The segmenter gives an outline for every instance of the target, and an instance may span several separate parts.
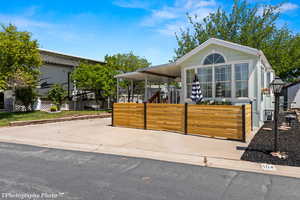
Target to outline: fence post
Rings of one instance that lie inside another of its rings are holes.
[[[246,142],[246,114],[245,109],[246,111],[245,105],[242,105],[242,141],[245,142]]]
[[[184,134],[187,135],[188,131],[188,103],[185,103],[184,108]]]
[[[112,124],[110,125],[114,126],[114,102],[112,102],[112,115],[111,113],[112,120]]]
[[[146,131],[147,127],[147,102],[144,102],[144,128]]]
[[[251,131],[253,131],[253,102],[251,99],[250,103],[251,107]]]

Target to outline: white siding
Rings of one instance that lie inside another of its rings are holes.
[[[300,108],[300,83],[297,84],[292,86],[291,85],[288,89],[288,103],[291,104],[291,108]]]
[[[67,91],[68,85],[68,73],[73,71],[73,67],[58,65],[49,64],[45,64],[40,68],[41,74],[40,79],[42,79],[41,84],[44,82],[46,82],[49,84],[58,84],[62,85]],[[42,95],[46,95],[49,89],[39,89],[39,93]],[[71,87],[70,89],[71,91],[73,87],[71,83]]]

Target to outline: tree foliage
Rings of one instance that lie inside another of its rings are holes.
[[[118,73],[124,73],[136,71],[138,69],[148,67],[152,64],[151,63],[147,61],[147,59],[137,56],[130,52],[131,53],[123,54],[117,54],[112,56],[108,56],[108,54],[105,58],[105,61],[110,69],[114,69]],[[121,87],[126,89],[127,93],[128,101],[129,102],[131,98],[131,82],[127,80],[120,81],[120,83]],[[135,92],[139,92],[137,90],[138,88],[142,88],[141,82],[133,82],[133,89]]]
[[[58,110],[60,110],[60,108],[63,102],[67,96],[67,92],[65,91],[61,85],[57,84],[56,84],[51,87],[51,88],[48,92],[48,97],[52,102],[54,104],[57,106]]]
[[[33,109],[34,104],[37,99],[37,94],[34,88],[30,87],[26,86],[28,87],[20,87],[16,88],[15,92],[16,98],[17,101],[21,102],[24,107],[25,107],[26,111],[32,111]]]
[[[38,78],[39,72],[39,67],[41,66],[42,62],[38,48],[38,42],[31,39],[31,33],[27,32],[18,31],[16,27],[12,25],[7,26],[1,26],[0,29],[0,89],[5,89],[16,85],[24,87],[25,86],[31,86],[35,84]]]
[[[91,91],[95,93],[97,103],[98,103],[100,99],[114,95],[116,91],[116,81],[114,77],[117,73],[116,70],[115,70],[111,68],[106,65],[102,65],[98,64],[94,65],[86,63],[82,63],[73,71],[71,76],[73,81],[75,81],[76,87],[77,88],[83,90]]]
[[[175,51],[176,57],[175,55],[174,60],[179,58],[207,40],[213,37],[229,41],[259,49],[263,51],[274,69],[277,75],[284,79],[291,79],[300,76],[300,34],[294,35],[286,26],[279,28],[276,24],[280,15],[280,5],[275,6],[267,5],[260,7],[258,5],[252,6],[245,0],[235,0],[230,13],[220,8],[215,12],[210,14],[202,20],[199,20],[198,16],[188,16],[189,23],[192,27],[181,31],[180,34],[176,34],[178,47]]]

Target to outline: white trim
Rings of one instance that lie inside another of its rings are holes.
[[[87,60],[100,63],[102,64],[106,64],[104,63],[106,62],[98,60],[85,57],[73,55],[59,52],[57,51],[50,50],[39,48],[39,52],[41,53],[42,52],[53,54],[59,55],[62,56],[74,58],[76,59]]]
[[[197,74],[197,69],[199,68],[203,68],[212,67],[213,79],[212,85],[212,89],[213,95],[212,93],[212,98],[203,98],[205,99],[209,99],[220,100],[224,99],[229,100],[249,100],[251,99],[250,94],[250,86],[251,88],[250,81],[250,70],[253,66],[253,60],[239,60],[237,61],[233,61],[225,63],[214,64],[210,65],[206,65],[200,64],[202,65],[196,65],[183,68],[182,69],[184,73],[184,78],[182,83],[184,87],[184,102],[188,100],[190,98],[187,98],[187,89],[186,78],[187,70],[189,70],[194,69],[196,74]],[[233,77],[231,81],[231,96],[230,98],[226,97],[216,97],[215,94],[215,67],[222,66],[224,65],[229,65],[231,66],[231,70],[232,76]],[[243,64],[246,63],[248,64],[248,97],[235,97],[235,90],[233,90],[233,88],[235,89],[236,88],[235,84],[235,75],[234,70],[235,64]]]
[[[177,66],[178,65],[182,64],[185,60],[189,59],[189,58],[205,48],[209,45],[213,44],[222,46],[239,51],[244,52],[251,55],[259,56],[261,53],[262,52],[258,50],[250,47],[245,46],[230,42],[214,38],[211,38],[209,39],[182,57],[176,61]]]
[[[226,56],[221,52],[217,51],[214,49],[208,53],[203,57],[201,61],[201,65],[204,65],[204,62],[207,57],[212,54],[220,54],[224,59],[226,64],[228,60]],[[222,63],[217,63],[220,64]]]

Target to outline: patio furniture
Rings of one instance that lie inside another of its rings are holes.
[[[274,110],[272,109],[266,109],[265,112],[265,121],[272,121],[273,119],[274,114]]]
[[[296,120],[296,116],[291,114],[289,114],[286,116],[285,117],[286,124],[287,122],[289,126],[291,126],[293,121]]]

